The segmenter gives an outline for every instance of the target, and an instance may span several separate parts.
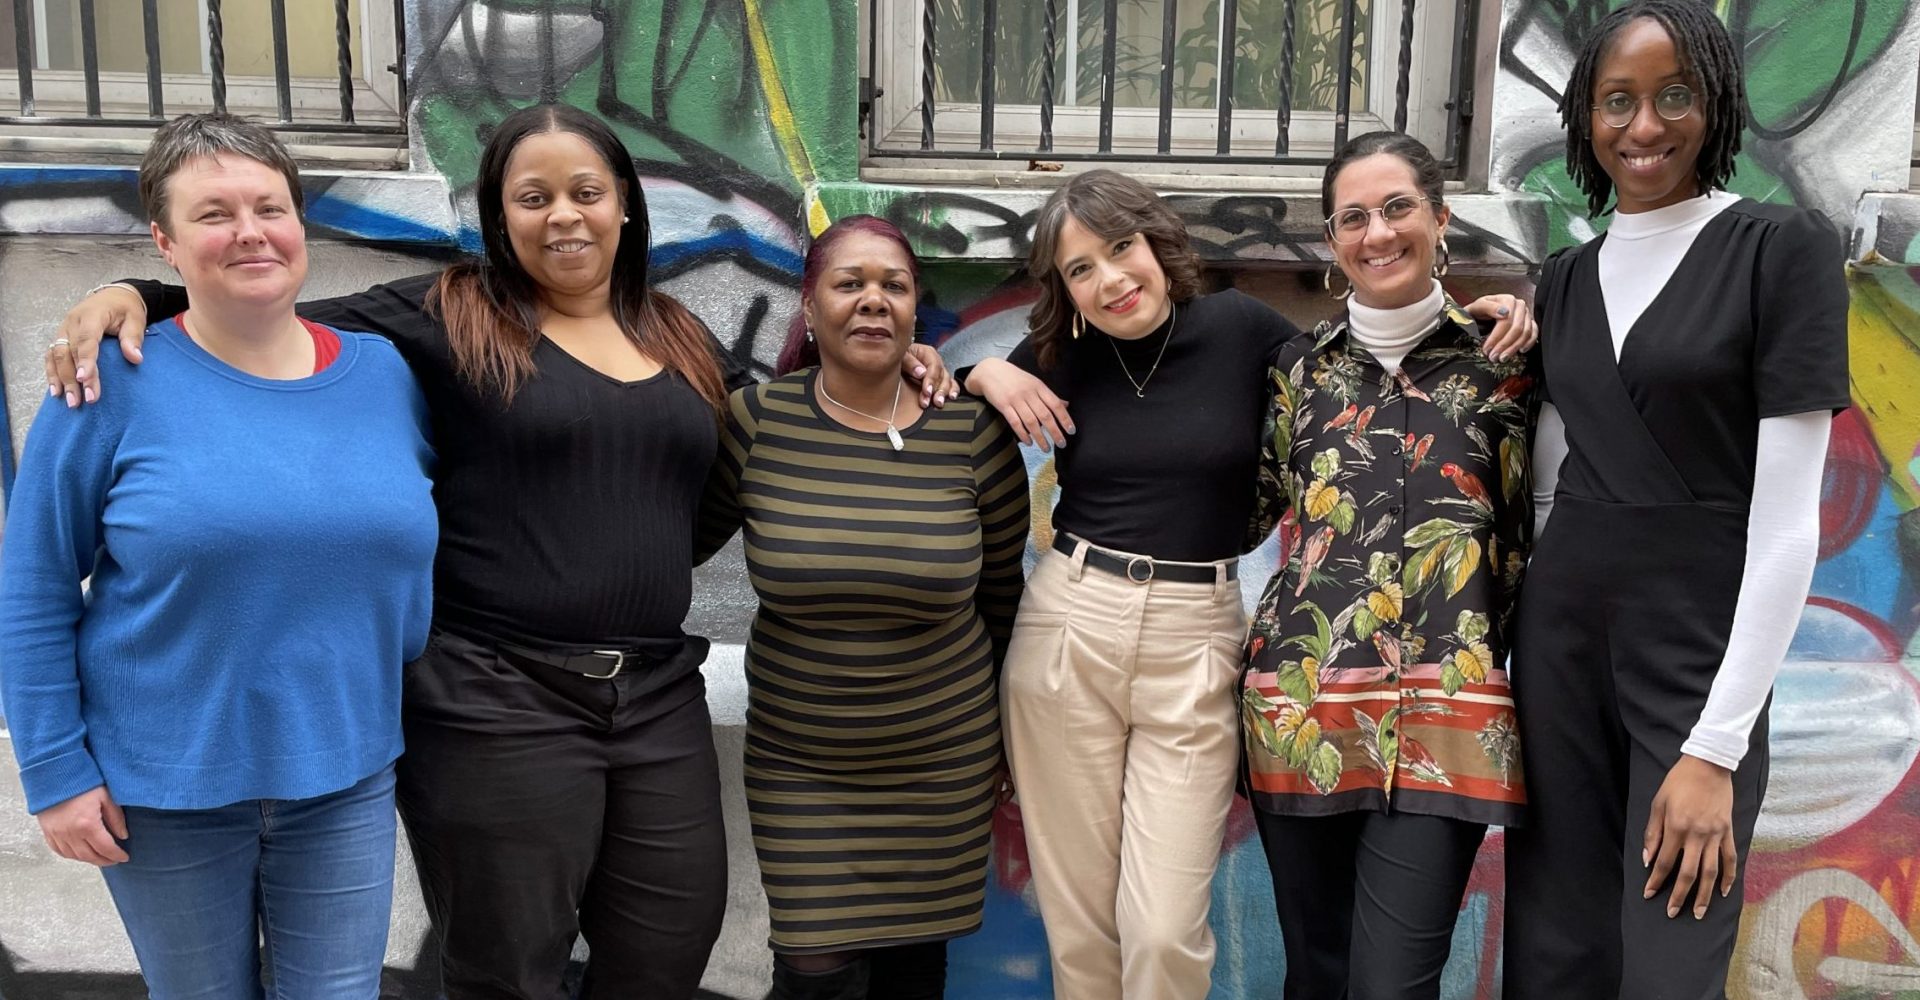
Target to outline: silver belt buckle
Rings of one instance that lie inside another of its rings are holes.
[[[1132,582],[1139,584],[1145,584],[1151,582],[1154,576],[1154,563],[1150,557],[1142,556],[1134,556],[1126,563],[1125,576]],[[1144,566],[1144,576],[1136,574],[1136,566]]]
[[[584,674],[583,676],[590,679],[610,679],[618,676],[623,670],[626,652],[621,650],[593,650],[589,655],[611,658],[613,665],[609,672],[602,674]]]

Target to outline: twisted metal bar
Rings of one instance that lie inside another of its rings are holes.
[[[1416,0],[1402,0],[1402,16],[1400,28],[1400,41],[1394,123],[1394,131],[1405,132],[1408,112],[1412,50]]]
[[[934,0],[923,0],[921,68],[921,117],[922,123],[920,149],[931,151],[934,147],[934,127],[935,117],[934,98],[935,76],[935,11]]]
[[[216,112],[226,112],[226,92],[223,20],[221,0],[206,0],[208,13],[209,55],[211,71],[211,84],[213,107]]]
[[[1290,150],[1291,107],[1293,96],[1293,74],[1295,58],[1295,36],[1296,0],[1285,0],[1283,10],[1281,64],[1278,85],[1277,133],[1275,149],[1276,156],[1287,156]]]
[[[1044,23],[1044,61],[1041,73],[1041,103],[1040,107],[1041,125],[1040,151],[1051,151],[1053,147],[1052,131],[1054,98],[1054,62],[1057,45],[1056,33],[1058,16],[1057,0],[1045,0]]]
[[[338,66],[341,122],[354,123],[354,93],[352,71],[351,33],[347,0],[335,0],[335,10],[336,28],[335,35]]]

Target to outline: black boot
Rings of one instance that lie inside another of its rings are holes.
[[[864,959],[857,959],[837,968],[821,972],[805,972],[789,966],[780,956],[775,955],[772,988],[766,1000],[868,1000],[869,965]]]

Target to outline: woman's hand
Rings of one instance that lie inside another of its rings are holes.
[[[103,867],[125,862],[130,859],[116,841],[129,839],[123,812],[102,785],[44,810],[36,815],[47,845],[61,857]]]
[[[1538,328],[1525,301],[1507,293],[1480,297],[1465,307],[1468,314],[1479,320],[1497,322],[1482,346],[1483,353],[1496,362],[1512,357],[1531,349],[1538,341]]]
[[[1000,358],[989,358],[975,365],[970,374],[966,388],[969,392],[982,397],[999,412],[1022,443],[1035,445],[1043,451],[1050,451],[1050,444],[1064,447],[1068,435],[1075,431],[1067,412],[1068,404],[1052,392],[1041,380]]]
[[[1672,873],[1676,879],[1666,907],[1669,918],[1679,915],[1690,892],[1694,897],[1692,911],[1697,920],[1706,914],[1716,885],[1722,897],[1729,895],[1738,873],[1738,859],[1732,831],[1732,771],[1698,758],[1683,754],[1664,780],[1655,797],[1643,839],[1643,866],[1652,866],[1642,897],[1651,900]]]
[[[958,383],[952,378],[937,350],[929,345],[916,343],[910,346],[902,362],[903,372],[910,378],[921,383],[920,404],[923,408],[928,406],[943,407],[945,402],[957,397],[959,393]]]
[[[93,293],[72,308],[62,321],[53,343],[45,354],[44,365],[50,396],[64,396],[68,407],[77,407],[83,399],[89,403],[96,401],[100,394],[97,358],[101,341],[107,335],[120,336],[123,353],[130,363],[137,364],[143,359],[140,350],[146,326],[146,311],[141,296],[125,286],[108,286]]]

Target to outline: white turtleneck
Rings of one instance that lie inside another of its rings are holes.
[[[1735,770],[1746,753],[1751,729],[1761,712],[1786,655],[1808,593],[1817,556],[1820,494],[1832,414],[1822,410],[1760,419],[1758,424],[1755,484],[1750,509],[1744,570],[1728,644],[1702,712],[1681,752]],[[1598,251],[1599,279],[1617,361],[1632,326],[1666,284],[1703,227],[1739,198],[1716,191],[1647,213],[1616,214]],[[1568,452],[1565,423],[1551,404],[1543,404],[1536,432],[1534,455],[1536,536],[1547,524],[1561,466]],[[1659,330],[1648,330],[1639,336],[1660,336]]]
[[[1378,308],[1362,303],[1357,295],[1348,302],[1349,336],[1368,351],[1390,375],[1398,371],[1406,356],[1430,333],[1440,325],[1445,301],[1440,283],[1434,279],[1428,295],[1416,303],[1394,308]]]

